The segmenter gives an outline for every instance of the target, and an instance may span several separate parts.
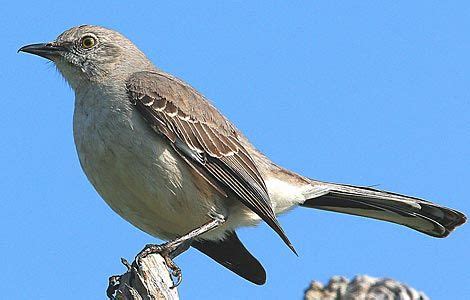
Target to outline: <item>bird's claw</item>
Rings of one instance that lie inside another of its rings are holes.
[[[182,280],[182,272],[180,268],[176,265],[169,254],[164,256],[165,262],[168,268],[172,271],[171,273],[173,277],[172,277],[173,286],[169,288],[171,288],[172,289],[177,287],[181,284]],[[173,279],[174,278],[176,278],[176,283]]]
[[[165,254],[166,250],[164,246],[166,244],[161,245],[153,244],[147,244],[139,253],[136,257],[135,260],[140,267],[141,265],[141,260],[151,254],[157,253],[162,255],[163,256]]]
[[[151,254],[155,254],[156,253],[161,255],[164,259],[167,267],[171,272],[173,285],[171,289],[178,287],[182,281],[182,272],[180,268],[173,262],[171,255],[172,252],[176,250],[175,246],[169,243],[159,245],[153,244],[147,244],[141,252],[137,255],[135,260],[140,267],[141,265],[141,260]],[[176,278],[176,283],[174,279],[174,278]]]

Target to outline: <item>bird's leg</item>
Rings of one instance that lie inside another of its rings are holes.
[[[183,242],[182,243],[182,244],[178,246],[175,250],[171,252],[169,256],[173,259],[175,258],[187,250],[188,250],[193,240],[194,239],[189,239],[191,240],[187,240]]]
[[[140,260],[151,254],[156,253],[160,254],[165,260],[167,267],[172,271],[172,275],[177,278],[177,279],[172,288],[178,287],[182,280],[182,274],[181,270],[173,261],[174,258],[188,249],[193,239],[219,226],[225,222],[224,216],[212,214],[211,216],[212,220],[199,227],[180,237],[160,245],[154,244],[147,244],[144,248],[136,257],[136,261],[140,266]]]

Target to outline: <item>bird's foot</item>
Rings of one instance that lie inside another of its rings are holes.
[[[182,271],[173,261],[174,258],[185,251],[189,248],[193,239],[217,227],[225,222],[225,219],[222,215],[211,215],[211,220],[199,227],[180,237],[160,245],[152,244],[147,244],[144,248],[136,257],[135,261],[140,267],[141,259],[142,259],[151,254],[156,253],[160,254],[164,259],[167,266],[172,272],[172,276],[177,278],[175,283],[174,279],[172,288],[178,287],[182,280]]]
[[[147,244],[144,248],[136,257],[136,262],[140,267],[141,260],[151,254],[160,254],[164,258],[166,266],[171,270],[173,285],[171,288],[176,288],[181,283],[182,279],[182,272],[180,268],[173,262],[173,258],[175,257],[174,252],[178,252],[178,250],[181,244],[171,243],[173,242],[168,242],[160,245],[154,244]]]

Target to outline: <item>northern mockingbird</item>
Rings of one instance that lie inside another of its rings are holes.
[[[466,222],[465,215],[455,210],[416,198],[366,187],[329,183],[310,179],[278,166],[254,147],[235,126],[212,105],[205,97],[185,82],[159,69],[129,40],[118,32],[97,26],[84,25],[69,29],[49,43],[28,45],[18,50],[41,56],[53,61],[75,92],[75,107],[73,121],[73,134],[80,162],[84,172],[96,190],[115,212],[135,226],[156,237],[170,241],[161,245],[147,245],[138,257],[157,251],[167,257],[167,264],[178,274],[178,270],[170,258],[192,246],[242,277],[256,284],[263,284],[266,279],[265,269],[246,249],[234,232],[239,227],[257,225],[262,219],[278,234],[291,250],[295,250],[275,216],[298,206],[321,209],[362,216],[397,223],[435,237],[446,237],[454,228]]]

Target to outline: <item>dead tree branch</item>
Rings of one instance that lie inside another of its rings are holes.
[[[177,288],[173,288],[173,281],[165,263],[164,258],[158,254],[151,254],[144,258],[140,259],[140,266],[134,261],[131,266],[126,260],[121,260],[129,269],[122,275],[110,277],[107,292],[109,298],[119,300],[179,300]]]

